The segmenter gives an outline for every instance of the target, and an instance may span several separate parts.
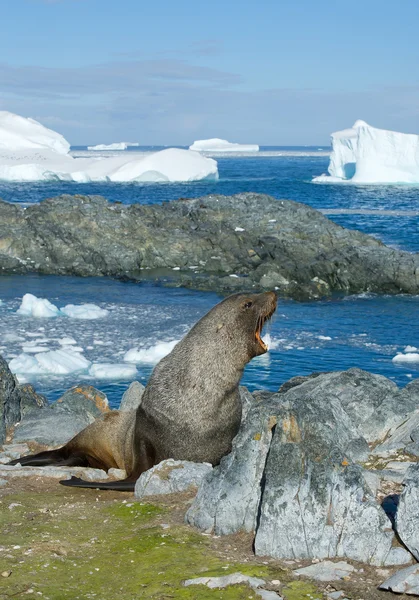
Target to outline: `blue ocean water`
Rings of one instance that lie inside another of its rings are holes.
[[[103,278],[48,277],[32,275],[24,276],[0,277],[0,351],[9,360],[22,353],[22,348],[27,341],[37,339],[49,350],[59,348],[57,340],[65,336],[72,336],[90,362],[123,363],[124,354],[131,348],[145,348],[150,359],[137,365],[139,380],[146,382],[162,344],[181,338],[192,324],[220,299],[216,294],[166,288],[151,284],[124,283]],[[419,188],[414,186],[385,186],[323,185],[311,183],[312,177],[327,171],[328,157],[319,148],[266,148],[257,156],[217,156],[220,178],[218,182],[199,182],[184,184],[120,184],[102,183],[82,184],[54,181],[36,184],[0,182],[0,197],[11,202],[31,203],[63,193],[101,194],[110,200],[125,203],[158,203],[183,197],[195,197],[214,193],[227,195],[247,191],[266,193],[278,198],[292,199],[329,212],[328,217],[341,225],[374,235],[390,245],[411,252],[419,252]],[[245,370],[243,381],[250,389],[263,388],[275,390],[290,377],[314,372],[345,369],[355,366],[390,377],[401,386],[419,375],[419,362],[395,364],[391,359],[407,346],[419,347],[419,297],[403,296],[377,296],[365,294],[351,297],[337,296],[331,299],[306,303],[280,300],[275,320],[269,327],[272,348],[268,354],[252,361]],[[47,299],[59,306],[71,303],[93,302],[109,310],[109,316],[95,321],[79,321],[62,317],[55,319],[37,319],[15,315],[23,294],[28,292]],[[58,397],[63,390],[83,380],[105,391],[113,406],[118,406],[122,394],[130,382],[125,380],[104,381],[89,379],[86,374],[56,375],[27,376],[51,400]],[[22,339],[13,341],[13,334]]]

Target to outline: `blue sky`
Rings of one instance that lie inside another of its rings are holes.
[[[343,0],[211,0],[152,0],[0,0],[2,18],[0,24],[0,108],[35,118],[62,133],[73,144],[137,141],[143,144],[190,144],[195,138],[220,137],[239,142],[286,145],[327,144],[330,132],[349,126],[358,118],[378,127],[419,133],[419,44],[417,30],[419,19],[419,0],[354,0],[350,3]]]

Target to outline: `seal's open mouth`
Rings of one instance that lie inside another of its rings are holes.
[[[257,343],[261,346],[265,353],[268,349],[268,347],[262,339],[261,336],[263,327],[266,322],[270,319],[274,312],[275,312],[276,306],[274,306],[274,308],[264,315],[263,315],[258,318],[256,327],[255,336]]]

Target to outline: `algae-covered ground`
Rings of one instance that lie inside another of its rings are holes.
[[[200,533],[182,522],[191,496],[182,495],[153,499],[153,503],[135,501],[132,494],[65,488],[53,480],[38,478],[30,480],[15,480],[0,489],[0,598],[43,598],[47,600],[108,599],[128,600],[140,598],[167,599],[238,599],[255,600],[259,597],[248,585],[236,585],[223,589],[209,589],[204,586],[183,587],[182,582],[186,579],[205,576],[220,576],[238,572],[266,579],[268,589],[277,591],[287,600],[306,600],[323,599],[327,590],[307,581],[294,580],[291,569],[297,564],[281,564],[273,560],[254,556],[252,550],[252,536],[244,534],[221,537]],[[356,599],[376,598],[365,591],[346,595]],[[342,589],[342,582],[337,582],[335,589]]]

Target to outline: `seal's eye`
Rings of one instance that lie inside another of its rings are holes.
[[[253,303],[254,302],[248,301],[250,302],[245,303],[243,307],[246,308],[248,308],[252,307]]]

